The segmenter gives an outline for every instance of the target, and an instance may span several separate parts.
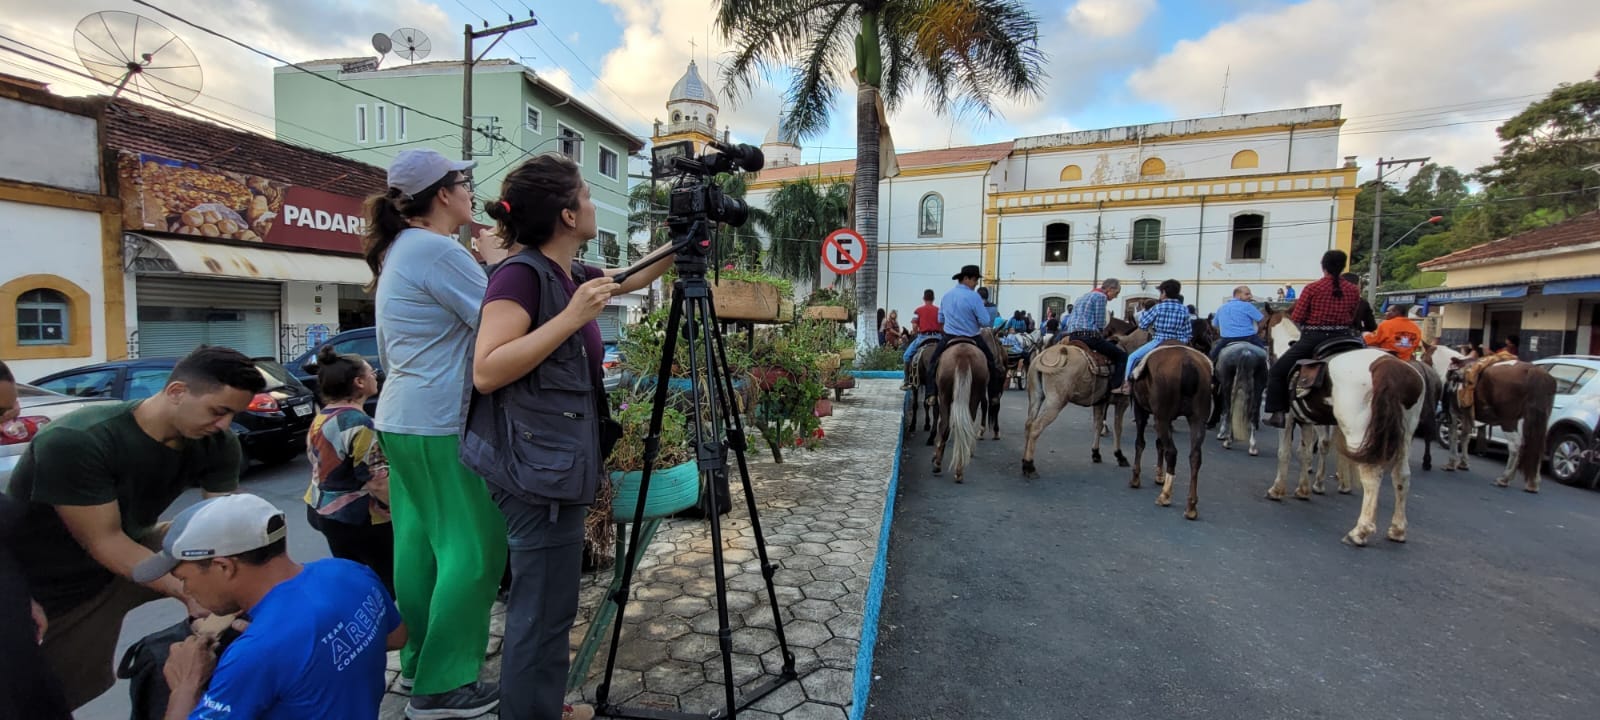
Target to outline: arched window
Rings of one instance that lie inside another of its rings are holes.
[[[1051,223],[1045,227],[1044,262],[1049,263],[1068,263],[1070,258],[1070,250],[1071,230],[1070,225],[1063,223]]]
[[[710,114],[708,113],[706,122],[711,128],[715,128],[716,124],[714,114]]]
[[[1053,317],[1060,319],[1064,315],[1066,308],[1066,298],[1059,296],[1046,296],[1041,299],[1041,311],[1038,316],[1040,322],[1043,322],[1045,318]]]
[[[1078,165],[1072,164],[1064,167],[1060,173],[1060,181],[1079,181],[1083,178],[1081,169]]]
[[[1264,218],[1261,214],[1248,213],[1235,216],[1232,221],[1230,260],[1262,260],[1264,230]]]
[[[1161,221],[1157,219],[1146,218],[1134,221],[1133,231],[1128,253],[1128,263],[1162,263]]]
[[[682,121],[682,114],[678,111],[673,111],[672,116],[672,123],[678,123]]]
[[[58,291],[47,289],[33,289],[21,294],[16,304],[17,338],[18,345],[48,345],[69,343],[69,306],[67,297]]]
[[[1246,149],[1240,151],[1233,156],[1231,163],[1231,169],[1247,169],[1258,168],[1259,164],[1259,159],[1258,155],[1255,151]]]
[[[1164,175],[1166,171],[1165,162],[1158,158],[1152,157],[1144,161],[1141,166],[1140,172],[1141,176],[1157,176]]]
[[[942,226],[943,206],[942,197],[936,193],[929,193],[921,198],[919,217],[919,237],[942,236]]]

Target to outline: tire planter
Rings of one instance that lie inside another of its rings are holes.
[[[646,502],[645,519],[669,516],[694,506],[699,501],[700,479],[696,462],[691,461],[671,467],[656,469],[652,474],[650,492]],[[612,505],[613,520],[620,523],[632,522],[638,499],[639,485],[642,479],[642,471],[610,472],[610,478],[616,490]]]

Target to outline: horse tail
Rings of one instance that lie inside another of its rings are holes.
[[[1371,364],[1372,382],[1371,412],[1361,447],[1349,453],[1351,460],[1359,464],[1374,465],[1386,465],[1397,457],[1403,446],[1411,441],[1411,428],[1406,428],[1406,410],[1418,404],[1423,394],[1423,382],[1420,375],[1392,356],[1384,355]]]
[[[970,407],[970,400],[972,389],[972,368],[960,368],[954,375],[952,397],[948,411],[948,419],[950,431],[950,441],[955,444],[952,451],[951,468],[958,473],[966,467],[972,456],[977,440],[977,431]]]
[[[1523,399],[1526,404],[1522,422],[1522,444],[1519,454],[1519,469],[1525,477],[1537,479],[1545,453],[1546,438],[1556,387],[1555,380],[1549,373],[1537,367],[1529,371],[1524,382]]]
[[[1235,440],[1248,439],[1251,428],[1251,402],[1256,396],[1256,368],[1253,360],[1257,354],[1247,350],[1235,351],[1236,360],[1230,368],[1233,372],[1231,396],[1223,401],[1230,402],[1230,435]]]

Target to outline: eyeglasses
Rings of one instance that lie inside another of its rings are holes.
[[[474,183],[472,179],[466,179],[447,184],[452,187],[457,186],[465,186],[469,193],[474,190]]]

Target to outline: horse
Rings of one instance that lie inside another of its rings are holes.
[[[989,372],[983,405],[985,413],[980,418],[979,439],[982,439],[982,421],[986,416],[993,440],[1000,440],[999,424],[1000,402],[1005,389],[1006,379],[1005,367],[1007,355],[994,330],[990,328],[983,328],[980,332],[980,341],[986,344],[1000,368],[1000,372]]]
[[[933,457],[933,474],[941,474],[947,443],[954,440],[951,464],[956,484],[964,482],[964,472],[972,457],[980,430],[978,423],[982,389],[988,385],[990,372],[982,352],[968,342],[952,342],[945,348],[936,371],[936,380],[938,404],[937,430],[938,440]]]
[[[1290,413],[1279,447],[1279,478],[1286,472],[1285,460],[1294,450],[1294,431],[1299,429],[1299,451],[1300,477],[1295,494],[1298,499],[1309,500],[1311,494],[1325,494],[1324,478],[1327,469],[1330,429],[1326,426],[1301,423]],[[1262,331],[1268,339],[1268,367],[1300,337],[1300,331],[1285,312],[1273,312],[1262,321]],[[1339,494],[1349,494],[1352,490],[1349,471],[1336,463],[1335,474]]]
[[[1268,354],[1263,348],[1248,342],[1236,342],[1223,349],[1219,355],[1215,374],[1218,379],[1218,401],[1222,403],[1218,438],[1224,449],[1231,449],[1233,441],[1248,438],[1248,455],[1259,456],[1255,429],[1259,428],[1262,399],[1268,376]]]
[[[1184,417],[1188,423],[1190,480],[1185,519],[1197,520],[1197,503],[1198,475],[1202,460],[1201,446],[1205,436],[1204,424],[1211,411],[1211,363],[1203,352],[1170,340],[1148,354],[1143,362],[1142,372],[1131,380],[1130,389],[1133,397],[1136,432],[1134,465],[1129,487],[1140,488],[1146,426],[1151,418],[1155,417],[1157,434],[1156,475],[1163,488],[1156,501],[1159,506],[1170,506],[1176,468],[1177,449],[1173,435],[1173,423],[1177,417]]]
[[[1100,369],[1085,346],[1068,342],[1054,345],[1038,353],[1026,370],[1026,389],[1028,405],[1022,466],[1024,476],[1031,479],[1039,477],[1033,459],[1039,437],[1069,402],[1093,408],[1095,434],[1092,441],[1091,456],[1093,462],[1102,463],[1100,445],[1106,423],[1108,406],[1115,406],[1115,456],[1120,467],[1128,467],[1128,461],[1121,449],[1121,421],[1129,404],[1127,396],[1110,393],[1109,367]]]
[[[936,340],[928,340],[918,347],[911,364],[912,376],[907,379],[912,395],[912,401],[904,432],[908,436],[915,431],[919,407],[922,411],[923,430],[929,432],[929,444],[932,445],[932,424],[936,398],[925,398],[922,379],[931,372],[931,363]]]
[[[1464,381],[1463,375],[1467,365],[1474,361],[1459,358],[1449,360],[1447,393],[1459,396],[1450,404],[1457,415],[1452,421],[1452,446],[1459,446],[1456,437],[1464,438],[1477,421],[1499,426],[1505,434],[1509,453],[1504,472],[1493,481],[1496,486],[1504,488],[1517,473],[1523,474],[1525,492],[1539,493],[1546,438],[1556,390],[1556,380],[1543,368],[1521,360],[1495,362],[1481,369],[1470,406],[1455,392]],[[1464,453],[1457,467],[1466,468]]]
[[[1393,542],[1405,542],[1407,536],[1406,503],[1410,477],[1409,452],[1422,409],[1425,392],[1424,377],[1415,366],[1379,349],[1360,347],[1303,364],[1292,373],[1290,383],[1297,388],[1289,410],[1295,425],[1337,425],[1330,434],[1341,468],[1341,491],[1351,475],[1359,475],[1364,493],[1356,525],[1341,541],[1362,548],[1376,529],[1376,511],[1382,473],[1391,471],[1396,503],[1386,536]],[[1282,500],[1293,425],[1286,425],[1280,443],[1278,475],[1267,492],[1268,499]],[[1304,478],[1295,495],[1308,500]],[[1293,324],[1280,318],[1274,327]],[[1288,333],[1277,333],[1280,340]],[[1353,338],[1345,342],[1360,343]]]

